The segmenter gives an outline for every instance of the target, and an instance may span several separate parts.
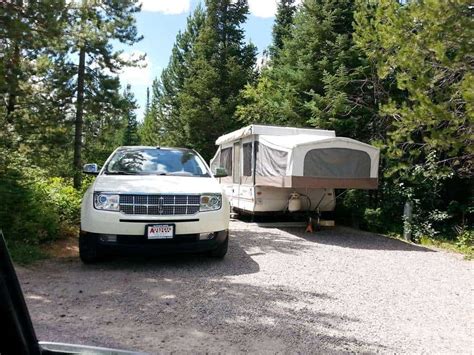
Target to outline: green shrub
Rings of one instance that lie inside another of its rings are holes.
[[[0,208],[0,226],[3,230],[6,238],[30,244],[37,244],[40,242],[54,238],[57,234],[60,220],[46,191],[39,186],[31,177],[18,170],[13,169],[8,171],[1,176],[0,187],[0,197],[2,201]]]
[[[36,179],[36,185],[40,188],[45,191],[49,198],[52,205],[59,217],[61,222],[65,222],[69,224],[79,224],[80,212],[80,205],[82,196],[81,192],[74,189],[71,181],[58,177]]]
[[[46,258],[46,253],[37,245],[28,244],[20,241],[11,240],[7,240],[7,245],[11,256],[13,260],[17,263],[21,264],[26,265],[39,260]]]
[[[364,210],[368,207],[368,195],[366,191],[358,190],[349,190],[342,192],[340,199],[336,203],[336,217],[341,223],[351,225],[358,228],[363,221]]]
[[[383,232],[386,230],[384,217],[382,209],[379,207],[374,209],[372,208],[366,208],[364,212],[363,219],[365,225],[367,230],[375,232]]]
[[[438,159],[435,152],[431,152],[426,158],[425,164],[414,165],[402,173],[394,174],[387,172],[381,178],[378,190],[368,192],[359,190],[348,190],[337,203],[337,214],[339,222],[346,223],[371,231],[401,235],[405,226],[411,229],[413,241],[419,242],[423,238],[436,239],[461,243],[468,243],[470,235],[455,232],[456,225],[463,225],[465,229],[472,228],[472,204],[470,200],[471,192],[470,183],[465,179],[454,178],[452,173],[437,163]],[[404,203],[411,201],[413,208],[413,217],[411,222],[404,221],[403,216]]]
[[[457,234],[456,243],[458,247],[463,248],[469,248],[472,250],[474,247],[474,231],[471,229],[465,229],[467,228],[457,226],[455,229]]]
[[[71,181],[57,177],[48,177],[41,169],[29,167],[28,161],[19,156],[14,156],[7,166],[3,166],[0,172],[0,226],[10,245],[16,248],[15,254],[22,255],[20,259],[24,258],[28,259],[28,255],[35,256],[41,254],[33,248],[44,242],[53,240],[65,234],[76,234],[79,225],[80,205],[82,193],[73,189]]]

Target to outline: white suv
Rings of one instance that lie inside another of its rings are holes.
[[[229,203],[217,181],[200,155],[193,150],[177,148],[144,147],[120,147],[113,152],[100,171],[96,164],[85,164],[84,173],[97,175],[95,181],[85,193],[81,208],[81,229],[79,241],[80,256],[83,262],[94,262],[104,255],[115,251],[168,252],[208,252],[212,256],[223,258],[228,248]],[[219,170],[215,177],[226,176],[225,171]]]

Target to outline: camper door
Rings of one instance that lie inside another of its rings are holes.
[[[248,211],[254,211],[255,203],[254,174],[254,136],[242,138],[240,144],[240,160],[238,196],[235,207]]]

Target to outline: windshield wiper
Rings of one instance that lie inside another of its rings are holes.
[[[174,176],[186,176],[184,177],[195,176],[192,173],[188,172],[180,171],[176,171],[178,172],[171,172],[167,173],[167,175]]]
[[[137,175],[137,173],[124,171],[106,171],[106,174],[109,175]]]

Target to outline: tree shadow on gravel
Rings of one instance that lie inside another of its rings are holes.
[[[437,252],[434,250],[416,245],[375,233],[366,232],[346,227],[322,228],[324,229],[310,233],[306,233],[304,227],[266,228],[259,227],[252,223],[244,222],[241,221],[236,223],[232,231],[246,250],[253,247],[261,250],[264,252],[274,251],[282,253],[295,253],[307,249],[312,246],[323,245],[335,246],[346,248],[391,251],[406,251],[429,252]]]
[[[253,352],[275,351],[308,353],[313,352],[354,351],[378,351],[386,349],[383,345],[362,341],[352,336],[346,336],[347,329],[358,323],[359,319],[323,311],[325,303],[335,302],[332,296],[322,293],[298,291],[292,288],[277,286],[262,286],[229,282],[224,280],[210,281],[212,288],[223,288],[222,301],[215,304],[209,304],[205,311],[204,322],[212,324],[213,320],[217,319],[219,323],[232,328],[232,333],[236,336],[246,339],[245,344],[241,350]],[[273,347],[269,341],[267,349],[265,342],[258,337],[269,338],[273,340]],[[249,339],[255,336],[254,343]]]
[[[232,276],[255,273],[259,271],[259,266],[245,251],[237,240],[231,235],[229,243],[229,250],[224,259],[213,258],[204,254],[195,254],[189,253],[178,254],[154,255],[150,254],[144,255],[137,254],[133,255],[119,254],[109,257],[102,261],[95,264],[81,266],[85,269],[92,270],[129,270],[135,272],[139,272],[145,270],[161,270],[166,269],[175,271],[176,270],[186,271],[195,275],[220,276]]]
[[[38,315],[39,307],[44,315],[36,320],[41,340],[80,343],[151,352],[211,352],[307,353],[324,352],[395,352],[378,343],[360,339],[354,333],[360,320],[342,313],[325,312],[335,300],[327,294],[300,290],[276,285],[260,285],[238,282],[228,278],[215,278],[196,275],[192,278],[175,277],[173,272],[165,270],[159,275],[132,275],[130,281],[119,283],[105,275],[90,286],[83,285],[84,293],[63,294],[60,304],[68,304],[67,311],[56,305],[47,310],[35,300],[29,300],[33,315]],[[54,285],[48,285],[48,292],[55,293]]]
[[[151,257],[120,257],[93,265],[84,265],[76,259],[71,261],[57,260],[45,262],[42,267],[30,270],[24,285],[28,303],[41,340],[86,344],[159,353],[164,352],[266,352],[270,353],[361,352],[397,352],[367,338],[361,339],[357,334],[359,319],[347,316],[343,308],[333,306],[339,301],[333,296],[325,293],[263,282],[251,275],[261,270],[252,257],[258,248],[264,252],[297,253],[310,247],[311,243],[297,233],[281,234],[260,229],[258,235],[242,226],[232,230],[228,256],[221,261],[198,255],[183,255]],[[47,281],[42,275],[48,275]]]
[[[305,230],[294,228],[283,228],[282,230],[292,235],[309,242],[320,244],[337,246],[347,248],[374,250],[399,251],[435,252],[434,250],[416,245],[375,233],[366,232],[345,227],[336,227],[334,228],[328,228],[312,233],[305,233]]]

